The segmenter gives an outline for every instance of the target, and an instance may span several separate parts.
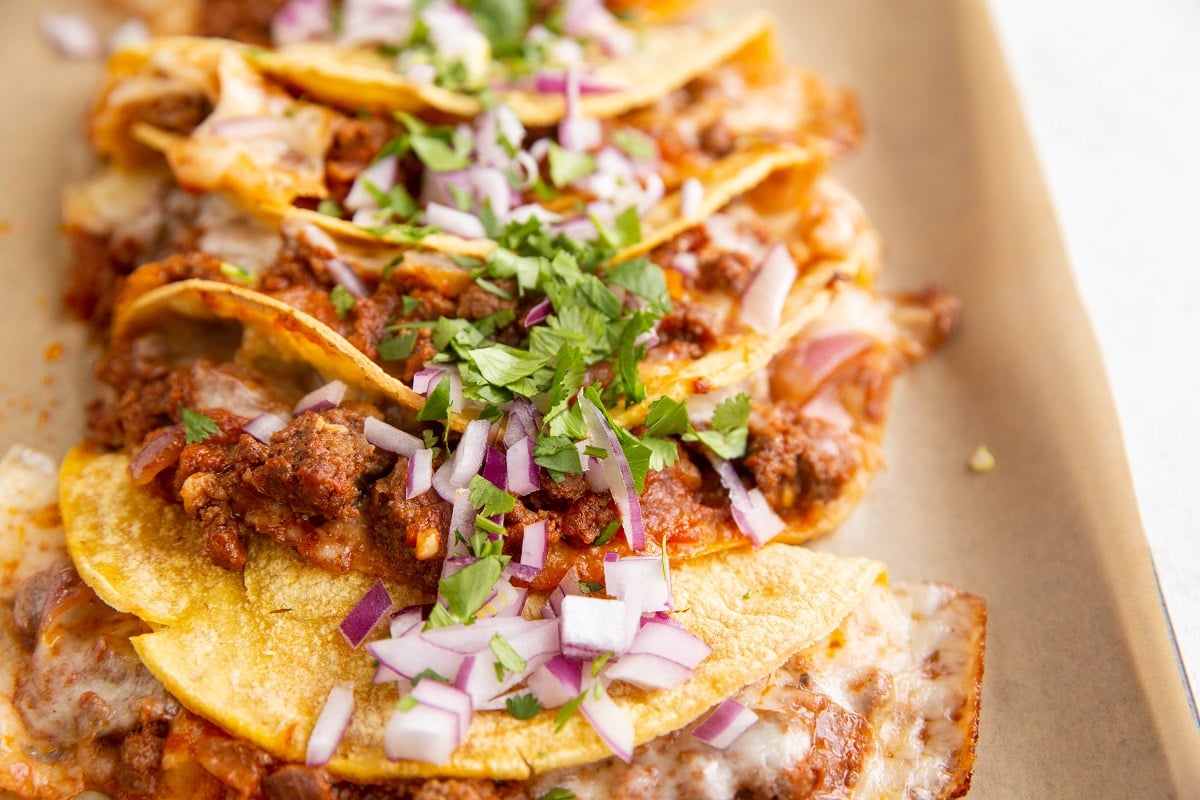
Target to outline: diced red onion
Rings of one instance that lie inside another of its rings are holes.
[[[697,277],[699,273],[699,260],[697,254],[693,252],[682,252],[676,254],[667,264],[668,267],[685,276],[693,278]]]
[[[562,94],[566,91],[568,79],[566,72],[556,71],[547,71],[535,75],[533,83],[534,91],[543,94]],[[619,91],[621,87],[599,81],[585,73],[579,75],[579,94],[601,94]]]
[[[639,552],[645,549],[645,533],[640,502],[630,468],[616,435],[602,411],[586,398],[581,396],[579,402],[592,443],[607,450],[608,454],[601,462],[608,485],[619,511],[627,543],[632,551]]]
[[[271,21],[271,40],[277,46],[283,47],[307,41],[325,38],[333,33],[332,17],[329,0],[289,0],[275,15]]]
[[[437,203],[430,203],[426,206],[424,214],[426,223],[442,230],[447,233],[469,239],[486,239],[486,231],[483,224],[477,216],[454,208]]]
[[[405,77],[412,83],[419,86],[429,86],[435,83],[437,75],[437,69],[434,64],[427,62],[414,62],[408,66],[405,72]]]
[[[490,617],[478,619],[470,625],[455,625],[429,629],[421,633],[422,638],[441,647],[466,655],[488,649],[490,641],[497,633],[507,640],[514,639],[531,632],[536,632],[542,636],[553,635],[545,633],[554,627],[552,623],[539,620],[527,620],[523,618]],[[558,638],[553,636],[556,644]]]
[[[242,430],[264,444],[270,444],[273,434],[286,427],[288,422],[275,414],[263,413],[243,425]]]
[[[339,626],[340,631],[353,649],[357,649],[378,623],[391,609],[394,603],[393,599],[381,580],[377,580],[375,583],[353,608]]]
[[[470,696],[455,687],[436,680],[421,680],[412,689],[411,696],[421,703],[453,713],[458,721],[458,737],[460,741],[465,736],[472,717],[472,704]]]
[[[417,451],[424,448],[424,444],[421,439],[407,432],[397,428],[375,417],[367,417],[364,421],[364,435],[369,443],[386,451],[411,458]]]
[[[585,596],[568,595],[563,598],[561,608],[561,627],[562,651],[565,656],[576,658],[590,658],[607,652],[619,654],[627,652],[632,643],[633,635],[627,624],[627,609],[622,601]]]
[[[398,710],[394,712],[384,731],[384,749],[386,757],[392,760],[410,760],[433,764],[441,764],[448,761],[461,742],[458,736],[459,722],[457,714],[432,706],[420,704],[406,711]]]
[[[490,423],[486,420],[472,420],[467,426],[461,437],[452,457],[447,460],[434,476],[434,487],[443,498],[453,502],[453,491],[466,488],[472,478],[480,472],[487,451]]]
[[[508,413],[503,441],[506,446],[510,448],[523,438],[535,439],[541,427],[541,415],[530,399],[523,397],[517,397],[511,402]]]
[[[523,531],[521,561],[522,564],[539,569],[544,568],[548,541],[547,521],[541,520],[525,526]]]
[[[692,177],[685,180],[680,190],[681,194],[680,212],[685,219],[695,219],[700,216],[704,195],[704,187],[697,178]]]
[[[663,559],[657,556],[627,557],[610,562],[606,556],[604,566],[605,586],[608,594],[625,602],[630,612],[638,614],[663,610],[670,610],[674,607],[669,575],[664,573]]]
[[[547,297],[530,308],[522,322],[523,327],[527,329],[544,321],[549,317],[553,310],[553,307],[549,298]]]
[[[489,206],[492,212],[500,219],[506,219],[509,215],[513,199],[513,191],[504,172],[494,167],[473,166],[468,171],[468,178],[473,192],[481,208],[485,205]]]
[[[641,198],[638,203],[639,216],[644,217],[656,206],[660,203],[665,194],[665,186],[661,176],[656,173],[651,173],[645,180],[646,185]]]
[[[758,720],[757,713],[732,698],[727,698],[710,715],[693,730],[692,736],[718,749],[725,749]]]
[[[453,504],[449,528],[446,542],[447,546],[446,551],[449,556],[465,555],[467,551],[466,545],[461,542],[460,538],[468,541],[475,532],[475,510],[469,496],[469,491],[463,487],[454,490],[453,495],[447,500]],[[434,480],[435,490],[437,487],[438,477],[435,473]]]
[[[412,2],[398,2],[394,0],[345,0],[342,4],[341,27],[338,40],[339,46],[344,47],[373,43],[382,44],[407,43],[411,37],[414,24]]]
[[[95,29],[87,19],[82,16],[51,11],[41,11],[38,18],[39,28],[44,38],[64,56],[73,59],[84,60],[98,58],[101,54],[101,42]]]
[[[323,262],[335,282],[343,287],[352,295],[356,297],[366,297],[369,292],[364,282],[345,261],[340,258],[332,258]]]
[[[511,562],[504,568],[511,578],[528,582],[532,582],[540,571],[540,568],[516,562]]]
[[[309,766],[321,766],[327,763],[332,757],[343,737],[353,714],[354,702],[353,687],[350,682],[341,682],[333,686],[311,732],[307,745],[305,763]]]
[[[790,290],[798,275],[797,266],[785,244],[776,244],[771,249],[743,294],[740,317],[742,322],[764,333],[774,332],[780,324],[783,309]]]
[[[379,205],[374,195],[367,186],[373,187],[377,192],[388,193],[395,186],[398,166],[397,156],[389,155],[371,164],[356,177],[343,204],[345,208],[355,211],[362,209],[378,209]]]
[[[739,529],[757,546],[764,544],[782,531],[787,526],[771,508],[758,488],[749,493],[731,463],[710,454],[710,459],[722,483],[729,494],[732,516]],[[760,501],[751,496],[756,493]]]
[[[438,674],[444,676],[456,676],[465,655],[437,645],[418,635],[410,634],[399,638],[374,641],[367,644],[366,649],[378,660],[410,681],[426,669],[431,669]]]
[[[108,52],[113,53],[131,47],[139,45],[151,39],[151,33],[145,22],[139,19],[130,19],[120,24],[108,38]]]
[[[618,758],[628,764],[632,760],[634,745],[634,728],[631,720],[613,701],[606,692],[589,689],[580,705],[580,711],[597,734],[608,746]]]
[[[488,447],[481,475],[499,489],[505,489],[507,482],[507,464],[505,454],[495,447]]]
[[[546,708],[557,708],[579,695],[582,685],[583,664],[560,655],[552,658],[532,673],[527,680],[527,686],[536,699]]]
[[[440,382],[442,377],[446,374],[447,369],[442,367],[427,367],[414,374],[412,384],[413,391],[419,394],[427,396]]]
[[[296,405],[292,411],[295,416],[309,411],[316,412],[327,410],[339,406],[344,398],[347,388],[346,384],[338,380],[334,380],[304,396]]]
[[[525,139],[526,129],[512,108],[504,104],[499,104],[491,109],[494,113],[498,131],[501,139],[515,149],[519,149]]]
[[[283,127],[283,121],[275,117],[263,116],[237,116],[214,120],[208,130],[213,136],[230,139],[257,139],[278,137]]]
[[[540,489],[540,473],[533,454],[534,443],[531,438],[525,437],[514,444],[507,452],[507,462],[506,487],[509,492],[521,497],[526,496]]]
[[[583,152],[595,149],[602,143],[603,139],[602,127],[598,119],[579,116],[568,116],[561,120],[558,131],[558,139],[561,146],[567,150]]]
[[[405,607],[395,614],[389,622],[389,631],[391,638],[397,638],[413,632],[415,628],[423,623],[424,619],[422,606],[414,605]]]
[[[694,675],[694,670],[678,663],[662,657],[648,654],[625,654],[618,659],[608,662],[602,674],[611,681],[619,680],[648,690],[674,688],[688,681]]]
[[[693,669],[712,652],[712,648],[701,639],[679,625],[654,620],[642,625],[629,648],[630,654],[646,654],[665,658]]]
[[[406,499],[410,500],[426,493],[432,487],[433,471],[432,467],[434,454],[432,449],[419,449],[409,457],[407,472],[407,480]]]

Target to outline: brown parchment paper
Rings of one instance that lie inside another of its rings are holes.
[[[989,635],[981,733],[971,800],[1033,798],[1200,798],[1200,741],[1171,648],[1136,507],[1116,419],[1096,346],[1070,276],[1052,209],[981,0],[778,0],[754,3],[780,15],[785,54],[859,88],[869,124],[865,151],[838,170],[864,201],[886,240],[885,286],[908,289],[934,280],[954,289],[965,300],[964,330],[940,355],[898,386],[886,470],[847,526],[817,546],[840,553],[887,560],[894,578],[947,580],[984,596],[989,602]],[[61,455],[82,431],[82,409],[92,390],[83,333],[59,309],[66,249],[56,236],[58,191],[67,176],[80,174],[79,121],[99,66],[62,60],[36,36],[37,2],[0,2],[0,311],[0,449],[19,442]],[[966,460],[980,442],[994,450],[999,466],[984,476],[967,471]],[[727,1],[721,4],[736,15],[751,4]],[[56,9],[84,8],[82,0],[61,0]]]

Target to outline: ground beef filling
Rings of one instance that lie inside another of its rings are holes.
[[[267,47],[272,45],[271,22],[276,13],[286,4],[287,0],[202,0],[198,5],[197,36],[227,38],[251,44]]]

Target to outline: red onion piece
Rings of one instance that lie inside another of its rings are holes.
[[[694,177],[685,180],[680,190],[681,196],[680,213],[686,219],[694,219],[700,217],[704,195],[704,188],[700,181]]]
[[[503,441],[506,446],[510,448],[522,438],[536,439],[541,427],[541,415],[530,399],[523,397],[517,397],[511,402],[507,419]]]
[[[407,473],[407,480],[406,499],[412,499],[426,493],[432,487],[433,471],[432,467],[434,454],[432,449],[422,449],[415,452],[409,459]]]
[[[391,638],[399,638],[414,631],[416,627],[422,624],[424,620],[423,607],[418,605],[404,607],[389,620],[389,631]]]
[[[787,526],[771,508],[758,488],[748,492],[731,463],[710,454],[710,459],[723,485],[729,493],[732,516],[740,531],[744,534],[757,546],[761,546],[781,532]]]
[[[507,452],[507,482],[506,486],[507,490],[515,495],[524,497],[540,489],[540,473],[533,454],[534,443],[531,438],[525,437],[514,444]]]
[[[374,195],[367,186],[373,187],[377,192],[388,193],[395,186],[398,164],[397,156],[389,155],[371,164],[355,178],[349,193],[343,203],[344,207],[353,211],[364,209],[377,210],[379,205]]]
[[[353,685],[349,682],[342,682],[333,686],[319,715],[308,740],[306,752],[306,766],[322,766],[332,758],[349,724],[354,708]]]
[[[326,38],[333,33],[332,15],[329,0],[289,0],[275,15],[270,22],[271,40],[276,46],[284,47],[302,42]]]
[[[469,496],[469,492],[465,487],[456,489],[448,501],[453,504],[450,523],[446,541],[446,550],[448,557],[443,567],[443,577],[447,576],[447,568],[453,567],[451,558],[470,555],[466,542],[475,532],[475,510]],[[434,487],[437,491],[438,474],[434,475]],[[443,499],[447,499],[443,494]]]
[[[597,691],[589,689],[580,705],[580,711],[591,726],[617,757],[626,763],[631,762],[634,746],[634,730],[632,722],[604,691]]]
[[[41,11],[38,18],[38,24],[42,36],[64,56],[71,59],[86,60],[99,58],[102,50],[99,37],[95,29],[87,19],[79,15],[60,13],[52,11]]]
[[[606,554],[604,565],[605,586],[608,594],[625,602],[629,612],[639,614],[670,610],[674,607],[669,575],[665,573],[662,557],[652,556],[620,558],[611,562],[606,557],[616,553]]]
[[[364,421],[364,435],[368,442],[377,447],[389,452],[411,458],[417,451],[424,448],[424,444],[421,439],[407,432],[397,428],[375,417],[367,417]]]
[[[309,411],[316,412],[327,410],[339,406],[344,398],[347,388],[346,384],[338,380],[334,380],[304,396],[296,405],[292,411],[295,416]]]
[[[694,670],[678,663],[662,657],[648,654],[626,654],[606,665],[602,674],[608,679],[614,681],[620,680],[648,690],[673,688],[687,682],[694,675]]]
[[[342,622],[339,627],[343,635],[353,649],[357,649],[382,618],[390,611],[394,603],[393,599],[381,580],[377,580],[370,590],[362,597]]]
[[[435,65],[427,62],[415,62],[410,64],[405,73],[405,77],[412,83],[418,86],[429,86],[435,83],[437,75],[437,69]]]
[[[147,485],[162,471],[178,461],[186,443],[185,430],[181,423],[151,434],[133,453],[129,467],[130,476],[135,485]]]
[[[497,168],[478,166],[474,166],[467,171],[471,189],[481,209],[486,204],[499,219],[506,219],[509,215],[513,200],[513,191],[504,172]]]
[[[456,652],[427,641],[423,636],[410,634],[400,638],[374,641],[367,644],[366,649],[379,661],[404,677],[411,680],[427,668],[443,676],[452,676],[457,674],[465,654]]]
[[[534,76],[533,86],[535,92],[543,94],[563,94],[566,90],[568,77],[565,72],[543,72]],[[619,91],[621,87],[604,83],[587,74],[580,74],[579,79],[579,94],[601,94]]]
[[[627,624],[627,609],[622,601],[583,596],[569,596],[564,597],[561,606],[561,635],[563,655],[574,658],[590,658],[607,652],[619,654],[628,651],[633,641],[633,632]]]
[[[406,711],[396,710],[384,730],[384,749],[386,757],[392,760],[410,760],[433,764],[442,764],[449,760],[461,742],[458,736],[459,722],[457,714],[432,706],[420,704]]]
[[[645,533],[640,503],[630,468],[616,435],[602,411],[586,398],[581,396],[579,402],[592,443],[607,450],[608,455],[601,460],[608,487],[619,510],[626,541],[632,551],[639,552],[645,549]]]
[[[130,19],[120,24],[108,38],[108,52],[114,53],[127,48],[137,46],[149,40],[152,35],[146,23],[139,19]]]
[[[449,234],[469,239],[486,239],[486,231],[480,219],[474,215],[454,208],[437,203],[429,203],[424,212],[425,220],[427,224],[438,228]]]
[[[640,217],[645,217],[656,206],[660,203],[665,194],[665,186],[661,177],[656,173],[651,173],[645,180],[645,188],[638,203],[638,212]]]
[[[523,531],[521,559],[521,563],[539,570],[545,567],[545,558],[548,545],[548,536],[547,523],[544,519],[540,521],[526,525]]]
[[[458,721],[458,737],[460,741],[465,736],[472,717],[472,704],[470,696],[454,687],[436,680],[423,679],[414,686],[410,695],[421,703],[453,713]]]
[[[472,478],[480,472],[488,446],[490,423],[486,420],[472,420],[467,426],[459,441],[454,453],[434,474],[433,486],[440,496],[449,502],[454,502],[454,494],[457,490],[466,488]]]
[[[488,447],[481,475],[499,489],[505,489],[507,481],[507,463],[505,454],[495,447]]]
[[[678,624],[666,623],[654,620],[642,625],[629,648],[629,654],[646,654],[665,658],[693,669],[712,652],[712,648],[702,640]]]
[[[560,655],[552,658],[532,673],[527,680],[527,686],[532,694],[545,708],[554,708],[562,705],[579,695],[582,685],[582,676],[583,664]]]
[[[757,714],[736,700],[729,698],[724,701],[702,722],[691,733],[696,739],[705,742],[718,749],[725,749],[758,720]]]
[[[578,116],[570,116],[564,118],[560,123],[558,131],[558,137],[560,145],[567,150],[583,152],[593,150],[603,142],[603,132],[599,120],[594,118]]]
[[[530,308],[522,322],[523,327],[527,329],[542,322],[548,318],[554,309],[548,297],[544,299]]]
[[[441,379],[446,373],[448,369],[441,367],[427,367],[414,374],[413,378],[412,387],[415,392],[422,395],[427,395],[439,384]]]
[[[505,569],[510,579],[514,579],[531,582],[535,579],[540,571],[540,568],[516,562],[510,562]]]
[[[790,290],[798,275],[797,266],[787,247],[782,244],[776,244],[771,249],[743,294],[740,318],[742,322],[764,333],[774,332],[780,324],[783,308]]]
[[[288,422],[279,416],[268,413],[263,413],[243,425],[242,430],[264,444],[270,444],[273,434],[286,427]]]
[[[693,278],[697,277],[699,273],[699,262],[697,254],[690,252],[683,252],[675,255],[667,264],[668,267],[685,276]]]
[[[491,617],[478,619],[470,625],[454,625],[422,631],[421,635],[423,639],[444,648],[465,654],[469,654],[488,649],[489,642],[497,633],[509,641],[532,632],[544,636],[553,634],[554,625],[545,621],[506,617]],[[555,645],[557,645],[557,636],[553,636]]]
[[[323,262],[331,277],[351,294],[356,297],[366,297],[369,293],[366,285],[353,269],[342,259],[337,257],[328,259]]]

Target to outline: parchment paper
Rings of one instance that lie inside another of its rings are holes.
[[[1069,274],[1051,206],[983,6],[974,0],[781,0],[763,3],[781,15],[786,54],[860,89],[869,130],[864,152],[838,170],[864,201],[887,242],[886,286],[909,289],[937,280],[965,300],[964,330],[940,355],[898,386],[887,452],[890,464],[847,527],[817,545],[834,552],[883,558],[895,578],[952,581],[988,599],[990,620],[981,733],[972,800],[1024,798],[1188,798],[1200,796],[1200,740],[1174,658],[1133,496],[1114,411],[1098,353]],[[68,176],[81,174],[79,121],[100,66],[63,60],[36,36],[37,3],[11,0],[0,5],[0,223],[0,321],[7,343],[0,351],[0,449],[21,442],[59,455],[79,436],[91,382],[84,333],[60,311],[66,249],[57,237],[59,188]],[[999,465],[989,474],[971,474],[965,463],[980,442],[992,448]],[[724,2],[734,15],[747,4]],[[57,9],[83,7],[64,0]]]

